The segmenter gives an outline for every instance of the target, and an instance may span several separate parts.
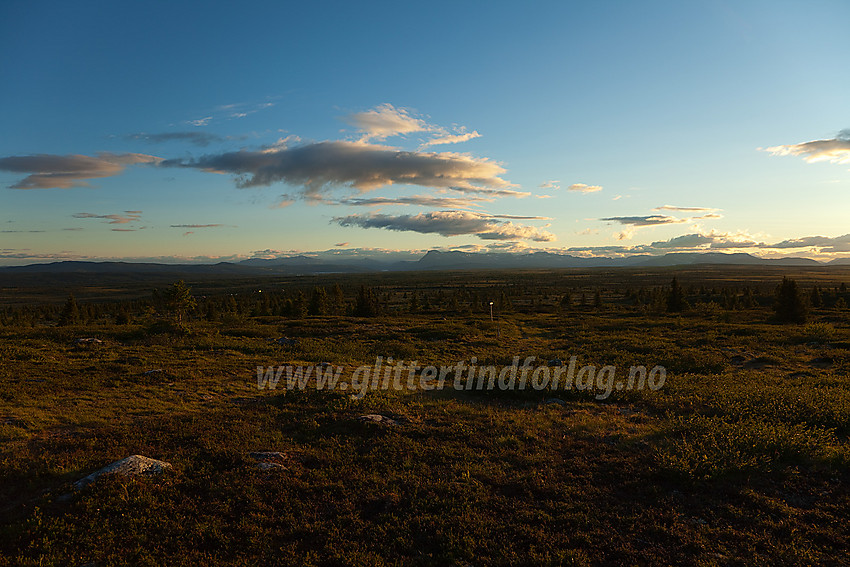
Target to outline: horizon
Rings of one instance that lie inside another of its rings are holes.
[[[541,3],[530,9],[502,3],[483,9],[449,4],[362,9],[341,2],[296,7],[258,2],[237,13],[229,3],[207,3],[204,12],[154,1],[141,13],[119,5],[6,3],[0,10],[0,75],[8,87],[0,95],[9,112],[0,119],[1,267],[70,260],[178,263],[211,263],[292,257],[412,259],[430,250],[523,253],[545,252],[591,258],[699,252],[743,253],[762,258],[808,258],[823,262],[850,257],[846,211],[850,206],[850,124],[839,114],[850,78],[839,71],[850,42],[841,25],[850,19],[850,4],[826,1],[802,4],[712,2],[695,6],[666,2],[600,5]]]

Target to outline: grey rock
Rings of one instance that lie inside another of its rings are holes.
[[[167,469],[171,468],[171,464],[166,462],[139,455],[134,455],[110,464],[80,480],[74,483],[74,488],[79,489],[83,488],[98,479],[100,476],[108,474],[118,474],[124,476],[151,476],[161,473]]]
[[[358,421],[365,423],[370,423],[382,425],[393,426],[398,425],[398,421],[388,417],[382,415],[376,414],[368,414],[359,417]]]

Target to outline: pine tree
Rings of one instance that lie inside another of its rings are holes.
[[[783,277],[782,283],[778,286],[774,308],[776,315],[778,321],[786,323],[805,323],[807,316],[807,311],[805,303],[796,281],[787,277]]]

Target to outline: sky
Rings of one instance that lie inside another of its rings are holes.
[[[214,262],[308,254],[339,257],[414,258],[431,249],[483,252],[556,252],[584,257],[677,252],[744,252],[764,257],[803,256],[825,260],[850,256],[850,73],[848,69],[850,5],[847,1],[437,2],[56,2],[4,0],[0,10],[0,266],[68,260]]]

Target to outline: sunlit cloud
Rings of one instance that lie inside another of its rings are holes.
[[[424,195],[416,195],[412,196],[405,196],[393,198],[385,197],[363,198],[348,198],[335,202],[342,205],[357,206],[366,206],[370,207],[394,205],[411,205],[426,206],[438,208],[457,208],[480,207],[480,202],[491,202],[495,199],[489,198],[472,196],[463,198],[443,197],[439,197]]]
[[[343,227],[356,226],[363,228],[379,228],[396,231],[409,231],[428,234],[434,233],[445,236],[473,235],[485,240],[504,240],[519,239],[546,242],[555,240],[555,236],[550,232],[526,225],[520,225],[507,221],[494,220],[494,216],[465,211],[438,211],[413,215],[402,215],[396,216],[380,214],[368,215],[352,215],[344,217],[336,217],[332,220]]]
[[[345,121],[354,126],[362,133],[364,141],[372,139],[381,140],[393,136],[433,130],[433,127],[424,120],[411,115],[409,110],[395,107],[391,104],[385,103],[371,110],[351,114],[345,118]]]
[[[119,214],[113,214],[101,215],[85,212],[72,215],[74,218],[83,219],[100,219],[107,220],[109,224],[126,224],[139,221],[140,219],[141,211],[125,211],[123,215]]]
[[[602,191],[602,187],[597,185],[589,185],[582,183],[574,183],[568,187],[568,191],[575,192],[586,193],[590,193]]]
[[[456,134],[443,134],[429,140],[420,146],[420,149],[431,146],[438,145],[462,143],[469,140],[481,137],[481,136],[476,130],[471,132],[467,132]]]
[[[9,187],[15,189],[24,189],[69,188],[77,186],[90,186],[84,180],[114,176],[122,173],[126,166],[136,164],[155,164],[161,162],[162,158],[144,154],[133,153],[117,154],[102,152],[95,157],[75,154],[69,155],[41,154],[0,158],[0,170],[10,172],[31,174]]]
[[[654,208],[653,211],[666,211],[689,212],[704,212],[709,213],[721,210],[716,208],[698,207],[685,207],[677,206],[665,205],[663,206]]]
[[[835,237],[813,236],[785,240],[770,246],[771,248],[782,249],[815,248],[823,253],[850,252],[850,234]]]
[[[669,224],[675,224],[688,222],[692,219],[681,219],[664,215],[648,215],[644,216],[625,216],[601,218],[600,221],[615,222],[622,224],[639,227],[664,225]]]
[[[190,228],[195,229],[208,228],[212,228],[225,227],[229,225],[221,224],[174,224],[169,227],[176,228]]]
[[[405,184],[450,189],[457,191],[499,194],[516,186],[500,177],[507,171],[502,166],[488,159],[450,152],[433,153],[404,151],[380,145],[342,141],[327,141],[271,151],[238,151],[204,156],[196,159],[177,159],[164,161],[161,165],[199,169],[210,172],[234,174],[239,187],[267,186],[279,182],[301,187],[307,198],[319,199],[325,188],[333,186],[350,186],[363,192],[394,184]]]
[[[844,129],[832,139],[815,140],[791,145],[782,145],[758,149],[769,152],[773,155],[784,156],[802,156],[804,160],[811,163],[818,162],[828,162],[841,164],[850,163],[850,129]]]
[[[550,180],[543,183],[538,186],[539,188],[550,189],[560,189],[560,184],[559,186],[560,181],[556,180]]]

